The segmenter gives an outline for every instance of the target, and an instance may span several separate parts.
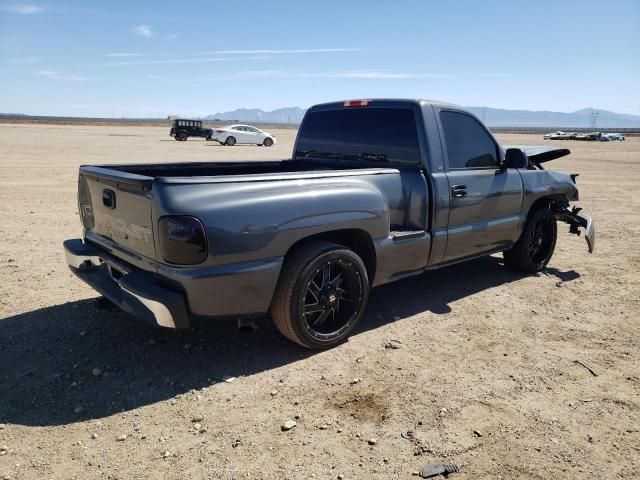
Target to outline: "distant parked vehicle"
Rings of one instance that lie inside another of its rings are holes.
[[[172,127],[170,131],[170,136],[173,136],[176,141],[186,141],[190,137],[203,137],[209,140],[211,139],[212,129],[202,127],[202,121],[198,120],[180,119],[174,119],[172,123]]]
[[[561,131],[556,131],[556,132],[545,134],[542,139],[549,140],[567,140],[574,139],[576,134],[571,132],[569,133]]]
[[[587,141],[596,141],[601,140],[602,136],[602,132],[590,132],[588,133],[584,133],[575,135],[574,139],[576,140]]]
[[[231,126],[214,129],[210,139],[217,141],[221,144],[231,146],[238,144],[254,144],[269,147],[275,144],[276,140],[275,136],[268,132],[263,131],[255,127],[248,125],[229,125]]]
[[[625,137],[621,134],[619,133],[606,133],[608,134],[603,134],[600,140],[603,141],[625,141]]]

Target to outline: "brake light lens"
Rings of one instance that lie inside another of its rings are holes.
[[[344,102],[344,106],[347,107],[352,107],[367,106],[372,103],[372,99],[364,100],[360,99],[362,100],[348,100]]]
[[[206,259],[208,254],[208,250],[206,234],[203,224],[197,218],[189,216],[164,216],[159,219],[159,238],[161,255],[164,260],[169,263],[181,265],[192,265],[200,263]]]

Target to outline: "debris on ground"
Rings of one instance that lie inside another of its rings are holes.
[[[456,473],[460,471],[460,466],[456,464],[445,463],[438,461],[429,464],[425,466],[421,472],[421,478],[428,478],[433,477],[439,475],[447,475],[451,473]]]
[[[588,364],[578,359],[577,358],[574,362],[584,367],[585,368],[595,377],[599,376],[599,374]]]
[[[384,344],[384,348],[387,349],[400,349],[401,347],[401,342],[398,340],[391,339]]]
[[[408,440],[413,440],[414,438],[414,432],[411,430],[401,431],[401,437]]]
[[[284,431],[288,431],[295,427],[297,425],[296,421],[292,420],[286,420],[281,426],[281,430]]]

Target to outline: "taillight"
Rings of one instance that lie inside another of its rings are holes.
[[[198,218],[187,216],[164,216],[159,219],[159,236],[161,255],[164,260],[169,263],[184,265],[191,265],[200,263],[206,259],[208,252],[206,235],[204,227]]]
[[[216,133],[224,133],[224,130],[215,130]]]
[[[94,228],[95,224],[95,219],[93,213],[92,204],[89,187],[86,178],[82,175],[80,175],[78,181],[78,206],[80,218],[83,226],[86,230],[90,230]]]

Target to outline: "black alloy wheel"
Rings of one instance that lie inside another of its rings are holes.
[[[366,268],[360,257],[353,251],[341,245],[322,241],[316,241],[299,247],[288,255],[283,266],[271,309],[272,317],[277,328],[289,339],[307,348],[314,349],[323,349],[332,347],[346,340],[364,313],[369,293],[369,282]]]
[[[518,270],[529,273],[534,273],[542,271],[546,266],[550,260],[554,252],[557,238],[557,226],[554,212],[550,208],[544,207],[531,212],[525,226],[520,238],[512,247],[503,253],[505,263]]]
[[[340,258],[328,261],[315,270],[306,284],[306,289],[301,296],[300,312],[302,316],[302,322],[309,334],[319,339],[326,340],[339,337],[351,324],[358,310],[358,306],[362,300],[363,289],[362,280],[359,272],[350,261]]]

